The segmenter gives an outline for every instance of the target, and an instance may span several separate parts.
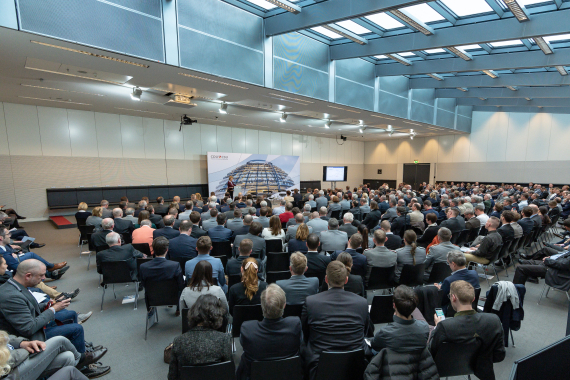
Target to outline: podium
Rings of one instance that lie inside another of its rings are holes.
[[[242,187],[237,185],[235,186],[234,187],[234,198],[237,197],[239,193],[241,193],[243,194],[241,195],[246,195],[244,194],[242,192]]]

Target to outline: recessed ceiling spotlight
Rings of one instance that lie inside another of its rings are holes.
[[[227,114],[227,105],[228,107],[227,103],[223,102],[222,102],[220,106],[219,112],[223,114]]]
[[[141,96],[143,92],[139,87],[134,87],[132,92],[130,95],[132,100],[136,101],[140,101],[141,100]]]
[[[325,128],[328,128],[326,129],[330,128],[331,124],[332,126],[332,122],[329,118],[325,123]]]
[[[389,132],[393,132],[393,128],[392,125],[388,125],[387,127],[387,131]]]
[[[288,115],[286,113],[282,113],[281,117],[280,118],[280,122],[285,123]]]

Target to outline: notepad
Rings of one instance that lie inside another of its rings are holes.
[[[49,297],[44,293],[36,292],[31,292],[31,293],[39,304],[40,304],[47,301]]]

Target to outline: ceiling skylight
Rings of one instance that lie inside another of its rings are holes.
[[[341,35],[331,31],[321,26],[316,26],[318,27],[311,28],[312,30],[328,37],[332,39],[336,39],[341,38],[343,37]]]
[[[560,34],[562,35],[548,36],[543,37],[544,40],[548,42],[554,42],[562,40],[570,40],[570,34]]]
[[[428,49],[423,51],[428,54],[434,54],[443,53],[447,52],[443,49],[441,48],[438,48],[434,49]]]
[[[460,50],[464,51],[468,50],[481,49],[481,48],[482,47],[477,44],[470,44],[472,45],[467,45],[457,46],[456,48]]]
[[[276,8],[277,8],[277,6],[265,0],[245,0],[266,10],[270,10]],[[291,2],[295,2],[298,0],[287,0]]]
[[[415,54],[411,52],[402,52],[397,54],[403,57],[408,57],[415,56]]]
[[[485,13],[489,12],[493,12],[493,10],[488,4],[485,0],[441,0],[448,8],[458,16],[462,17]]]
[[[520,40],[509,40],[505,41],[500,41],[488,43],[493,47],[496,48],[500,47],[513,46],[523,45],[522,41]]]
[[[364,34],[372,32],[368,29],[350,20],[345,20],[347,21],[343,21],[336,23],[337,25],[346,29],[356,34]]]
[[[541,3],[550,2],[549,0],[517,0],[517,2],[521,5],[525,5],[523,6],[529,5]]]
[[[388,57],[384,55],[377,55],[373,57],[376,57],[374,58],[381,59],[387,59]]]
[[[426,23],[437,21],[444,20],[444,17],[427,4],[425,3],[400,9],[405,11],[417,20]]]
[[[404,27],[405,25],[390,16],[385,13],[376,13],[378,14],[373,14],[365,17],[369,20],[378,25],[384,29],[388,30],[393,29]]]

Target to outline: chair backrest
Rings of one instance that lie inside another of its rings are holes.
[[[359,349],[354,351],[342,352],[325,352],[321,353],[317,370],[316,380],[346,380],[363,379],[365,367],[366,366],[363,349]]]
[[[163,306],[178,305],[179,298],[178,283],[176,279],[169,279],[171,280],[159,281],[145,281],[145,296],[148,301],[148,307],[157,306]]]
[[[266,245],[266,252],[282,252],[283,250],[283,241],[280,239],[270,239],[265,241]]]
[[[133,282],[131,275],[131,271],[127,261],[114,261],[110,262],[101,262],[101,268],[103,279],[103,283],[105,284],[126,283]]]
[[[299,355],[295,357],[277,360],[265,361],[253,361],[251,364],[250,380],[303,380],[303,363]]]
[[[86,224],[86,218],[76,218],[76,223],[78,227],[78,228],[82,226],[85,226]]]
[[[475,298],[472,304],[472,306],[473,310],[477,310],[478,303],[480,296],[481,292],[481,288],[479,287],[475,289]]]
[[[269,284],[274,283],[280,280],[284,280],[292,278],[291,277],[291,273],[288,269],[287,271],[269,272],[269,270],[266,274],[266,282]]]
[[[284,310],[284,312],[283,317],[296,316],[300,318],[302,313],[302,311],[304,304],[299,304],[293,305],[287,304]]]
[[[267,255],[266,270],[268,272],[272,271],[270,272],[288,271],[290,263],[290,253],[288,252],[272,251],[268,251]]]
[[[331,211],[331,218],[334,218],[338,220],[340,218],[341,210],[337,210],[335,211]]]
[[[109,249],[109,247],[106,243],[105,245],[96,246],[95,249],[95,250],[97,253],[105,250]]]
[[[396,265],[391,267],[372,267],[367,287],[368,290],[388,289],[396,287],[395,278],[395,271]]]
[[[311,213],[317,211],[317,207],[312,207],[311,209]]]
[[[474,241],[477,237],[479,234],[481,228],[470,229],[469,232],[468,237],[466,243],[470,243]]]
[[[287,229],[287,222],[289,221],[284,221],[286,222],[281,222],[281,228],[286,231]]]
[[[235,380],[235,365],[232,359],[230,361],[205,365],[195,366],[182,366],[180,372],[180,380],[212,379],[219,380]]]
[[[371,320],[374,324],[385,323],[389,323],[393,322],[394,309],[393,308],[393,297],[392,293],[387,295],[375,295],[372,300],[370,311],[370,316]]]
[[[78,228],[82,236],[86,236],[88,234],[92,234],[94,230],[95,226],[91,225],[79,225],[78,223]]]
[[[137,268],[138,277],[139,281],[141,281],[140,274],[140,269],[141,265],[152,260],[152,258],[136,258]]]
[[[190,260],[190,258],[184,257],[178,257],[176,258],[171,258],[168,260],[174,261],[179,263],[182,271],[184,274],[185,268],[185,266],[186,262]],[[191,279],[187,278],[186,281],[187,282]]]
[[[219,256],[225,255],[228,259],[232,257],[232,251],[231,242],[229,241],[224,241],[222,242],[212,242],[212,250],[210,251],[210,255],[218,257]]]
[[[488,232],[486,228],[484,226],[482,227],[481,228],[479,232],[479,236],[486,236]]]
[[[126,244],[132,244],[132,235],[129,233],[122,233],[121,236],[122,241]]]
[[[252,320],[256,320],[260,321],[263,320],[263,315],[261,305],[235,305],[233,309],[233,318],[232,333],[232,337],[240,337],[240,332],[241,326],[244,321]]]
[[[424,231],[420,228],[416,226],[411,226],[411,228],[408,228],[412,230],[416,233],[417,236],[421,236],[422,235]]]
[[[446,377],[470,375],[474,373],[475,364],[481,344],[481,340],[475,340],[468,343],[457,343],[443,342],[438,349],[434,360],[436,364],[440,378]]]
[[[462,231],[456,231],[452,233],[452,235],[451,240],[450,240],[452,244],[456,244],[457,241],[461,232]]]
[[[132,244],[133,248],[142,253],[148,256],[148,257],[152,256],[152,255],[149,244],[147,243],[135,243],[137,244]]]
[[[454,244],[458,245],[460,247],[467,243],[471,230],[467,229],[465,229],[460,232],[460,233]]]
[[[507,256],[511,246],[513,242],[513,240],[511,240],[503,243],[503,244],[500,251],[499,250],[498,260]]]
[[[426,284],[430,284],[439,283],[443,281],[443,280],[451,275],[452,271],[447,262],[441,262],[439,263],[435,263],[432,268],[430,274],[429,278]]]
[[[412,287],[419,286],[423,285],[423,277],[425,270],[425,264],[423,263],[421,264],[416,264],[415,266],[410,264],[405,264],[402,270],[399,283],[402,285],[406,285]]]
[[[490,264],[492,264],[496,261],[497,261],[501,252],[501,250],[503,246],[503,244],[499,244],[501,245],[497,246],[493,252],[493,255],[491,261],[490,259]]]
[[[241,282],[241,274],[237,274],[235,275],[229,275],[228,278],[228,290],[234,285]]]

